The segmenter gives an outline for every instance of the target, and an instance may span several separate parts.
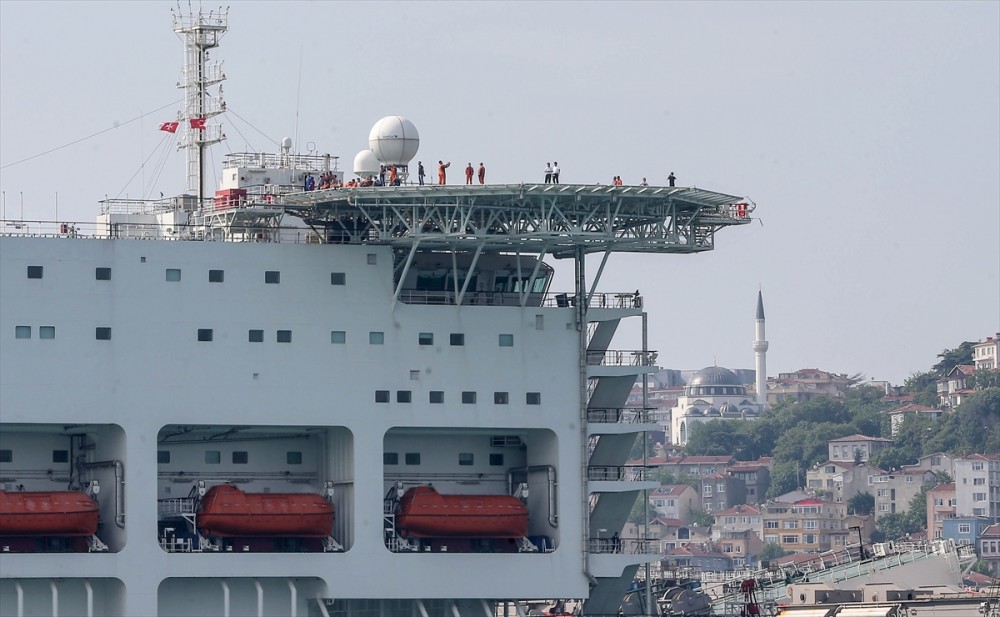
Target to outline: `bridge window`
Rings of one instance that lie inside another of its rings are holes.
[[[489,462],[490,466],[504,466],[504,455],[501,453],[491,453],[489,456]]]
[[[278,330],[276,334],[276,339],[278,343],[291,343],[292,339],[292,330]]]
[[[111,340],[111,327],[97,327],[95,330],[95,336],[96,340]]]
[[[248,451],[232,451],[232,464],[248,464]]]
[[[15,326],[15,338],[20,339],[31,339],[31,326],[25,326]]]
[[[399,390],[396,394],[397,403],[410,403],[412,399],[412,392],[407,390]]]
[[[433,345],[433,333],[421,332],[418,336],[418,341],[419,345],[424,346]]]
[[[69,462],[69,455],[68,450],[52,450],[52,463],[65,463]]]
[[[512,347],[514,342],[513,334],[499,334],[499,346],[504,347]]]
[[[165,271],[165,280],[169,282],[179,282],[181,279],[181,270],[176,268],[167,268]]]
[[[509,397],[508,392],[494,392],[494,404],[499,405],[507,405],[509,401],[508,402]]]
[[[383,452],[383,465],[399,465],[399,457],[398,453],[394,452]]]
[[[301,465],[303,459],[301,451],[287,451],[286,454],[286,463],[290,465]]]
[[[404,461],[406,465],[420,465],[421,460],[420,457],[420,453],[405,453]]]
[[[541,397],[540,392],[526,392],[526,405],[540,405],[540,401]]]
[[[331,331],[331,344],[346,344],[346,331]]]
[[[95,270],[95,280],[111,280],[111,267],[97,267]]]
[[[390,390],[375,390],[375,403],[388,403],[390,396]]]
[[[55,339],[55,326],[39,326],[39,339]]]
[[[444,391],[429,391],[429,402],[432,404],[444,404]]]
[[[372,345],[380,345],[384,344],[384,332],[371,331],[369,334],[369,343]]]
[[[211,342],[213,339],[213,329],[197,329],[197,340],[200,342]]]
[[[220,283],[224,282],[224,270],[210,269],[208,272],[208,279],[210,283]]]
[[[12,462],[12,450],[8,449],[0,449],[0,463],[8,463]]]
[[[474,391],[462,391],[462,404],[476,404],[477,393]]]

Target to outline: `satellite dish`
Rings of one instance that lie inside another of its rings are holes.
[[[415,156],[419,147],[419,135],[415,126],[408,120],[400,116],[388,116],[379,120],[372,128],[369,137],[369,145],[377,160],[387,165],[399,165],[406,166]]]

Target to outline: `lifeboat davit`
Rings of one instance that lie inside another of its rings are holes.
[[[326,537],[331,535],[334,521],[334,509],[332,504],[320,495],[307,493],[246,493],[232,485],[220,485],[210,488],[201,500],[197,513],[197,525],[205,535],[220,537]]]
[[[527,535],[528,513],[526,505],[517,498],[506,495],[442,495],[433,488],[421,486],[409,489],[400,500],[396,515],[397,527],[402,535],[410,537],[440,538],[445,537],[486,538],[520,538]]]
[[[61,537],[84,536],[91,536],[96,533],[99,520],[99,505],[92,497],[80,491],[7,492],[0,490],[0,536],[57,536]]]

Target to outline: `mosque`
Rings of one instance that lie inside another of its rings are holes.
[[[767,342],[765,338],[765,320],[762,295],[759,291],[756,313],[755,341],[753,347],[755,354],[755,395],[749,395],[746,386],[732,370],[717,366],[707,367],[696,372],[686,385],[676,404],[670,411],[670,440],[675,445],[685,446],[694,424],[716,420],[757,419],[764,410],[767,402],[766,361]]]

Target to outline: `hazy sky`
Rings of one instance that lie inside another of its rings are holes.
[[[672,170],[681,184],[748,197],[758,204],[753,225],[720,232],[714,253],[686,256],[618,255],[605,270],[602,290],[642,291],[647,300],[649,341],[663,367],[687,369],[711,365],[751,367],[756,290],[765,293],[769,375],[810,367],[898,382],[931,366],[941,350],[1000,332],[1000,2],[441,2],[440,3],[230,2],[230,31],[212,57],[224,61],[229,114],[220,118],[230,139],[213,150],[217,169],[225,151],[273,151],[284,135],[341,158],[347,169],[378,118],[395,113],[413,120],[421,135],[420,160],[486,163],[489,182],[541,181],[545,161],[559,160],[563,183],[608,183],[614,175],[661,184]],[[183,58],[181,43],[171,28],[170,2],[0,2],[0,181],[7,218],[23,218],[52,220],[58,196],[59,220],[93,222],[103,196],[173,195],[184,189],[183,154],[172,150],[163,159],[160,123],[174,118],[182,92],[175,88]],[[118,125],[114,130],[27,162],[13,163]],[[615,344],[627,350],[639,345],[638,328],[631,328]],[[556,261],[564,272],[555,287],[570,288],[572,265]]]

